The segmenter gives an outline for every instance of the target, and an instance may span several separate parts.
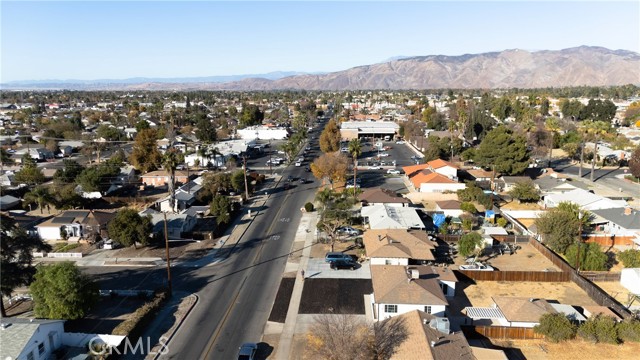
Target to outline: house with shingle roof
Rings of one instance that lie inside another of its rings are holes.
[[[467,341],[462,332],[452,332],[449,328],[447,318],[439,318],[419,310],[414,310],[398,316],[402,321],[405,327],[407,337],[396,349],[390,359],[407,360],[448,360],[452,359],[471,360],[476,360],[480,358],[475,353]],[[493,354],[491,358],[497,360],[507,359],[503,352],[500,351]],[[498,355],[502,352],[502,356]]]
[[[456,291],[450,285],[458,281],[452,270],[436,271],[432,266],[418,266],[370,265],[373,292],[371,299],[374,319],[381,320],[415,310],[420,310],[436,316],[444,316],[448,303],[445,294],[451,294]]]
[[[455,200],[446,200],[442,201],[436,201],[436,211],[443,212],[445,216],[458,217],[465,212],[460,208],[462,202]]]
[[[585,190],[578,188],[564,193],[550,194],[545,196],[543,201],[545,208],[553,208],[558,206],[562,202],[570,202],[578,205],[581,209],[591,211],[603,209],[618,208],[628,206],[625,200],[612,200],[608,198],[600,196]]]
[[[382,188],[368,188],[358,195],[358,199],[362,204],[367,206],[372,205],[377,205],[386,204],[390,206],[397,206],[401,207],[405,206],[409,206],[410,202],[409,200],[403,197],[399,196],[394,192],[390,190]]]
[[[64,320],[54,320],[3,318],[2,320],[0,334],[0,358],[5,359],[47,359],[51,357],[54,351],[62,346],[62,337],[64,333]]]
[[[370,229],[425,229],[425,225],[415,208],[391,206],[387,204],[382,205],[366,206],[361,208],[361,216],[364,218]]]
[[[593,210],[590,212],[594,215],[594,219],[591,220],[591,224],[595,225],[597,231],[614,236],[627,236],[636,238],[636,243],[640,246],[640,211],[634,209],[629,206],[621,207]]]
[[[89,238],[92,234],[98,234],[103,237],[108,236],[107,231],[108,224],[116,215],[115,211],[103,210],[66,210],[48,220],[37,225],[35,227],[40,238],[46,241],[54,241],[62,239],[61,234],[63,232],[70,238],[85,239]]]
[[[435,260],[433,253],[436,244],[428,238],[428,235],[422,231],[409,231],[401,229],[385,229],[371,230],[364,231],[363,238],[363,242],[365,247],[366,255],[370,260],[371,265],[407,265],[420,264]]]

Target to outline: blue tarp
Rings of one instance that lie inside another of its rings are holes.
[[[446,218],[444,214],[434,214],[433,217],[433,225],[439,228],[443,223],[445,223]]]
[[[491,210],[487,210],[486,212],[485,210],[485,218],[494,218],[495,216],[495,211]]]

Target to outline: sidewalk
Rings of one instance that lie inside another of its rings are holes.
[[[276,351],[275,359],[287,360],[296,357],[290,357],[291,354],[299,318],[298,312],[304,285],[304,280],[300,275],[302,270],[306,271],[311,249],[315,239],[315,231],[308,231],[305,235],[304,245],[301,258],[297,268],[296,279],[292,293],[285,322],[279,340]],[[308,223],[313,230],[317,221],[318,212],[308,213]]]

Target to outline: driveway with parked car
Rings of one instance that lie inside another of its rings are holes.
[[[344,279],[370,279],[371,275],[369,265],[369,260],[358,264],[357,269],[353,270],[349,268],[336,270],[332,269],[330,263],[326,262],[324,258],[310,258],[307,265],[307,269],[305,271],[305,278],[321,278]]]

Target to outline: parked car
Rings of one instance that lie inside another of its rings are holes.
[[[341,150],[341,152],[346,153],[349,151],[347,147],[343,147]]]
[[[475,263],[468,265],[460,265],[459,268],[461,270],[465,270],[484,271],[494,271],[494,268],[488,265],[483,264],[476,262]]]
[[[379,166],[369,166],[368,169],[371,170],[380,170],[383,169]]]
[[[402,140],[399,140],[394,143],[398,144],[402,144],[406,143]]]
[[[302,184],[306,184],[307,182],[307,180],[303,178],[300,178],[299,183]]]
[[[355,236],[360,234],[360,231],[356,229],[351,227],[346,226],[344,227],[338,228],[337,231],[339,234],[343,234],[351,236]]]
[[[401,174],[401,171],[396,169],[389,169],[388,171],[387,169],[387,174]]]
[[[297,167],[299,167],[303,164],[299,161],[295,163],[296,168]]]
[[[255,355],[258,347],[256,343],[245,343],[240,346],[238,356],[238,360],[253,360],[255,359]]]
[[[348,260],[337,260],[330,262],[330,268],[334,270],[346,269],[355,270],[357,269],[358,265],[354,260],[350,259]]]
[[[345,254],[341,252],[328,252],[325,256],[325,262],[329,263],[338,260],[353,260],[351,256],[347,254]]]
[[[309,166],[307,166],[306,168],[305,166],[305,171],[308,172],[312,171],[311,170]]]

